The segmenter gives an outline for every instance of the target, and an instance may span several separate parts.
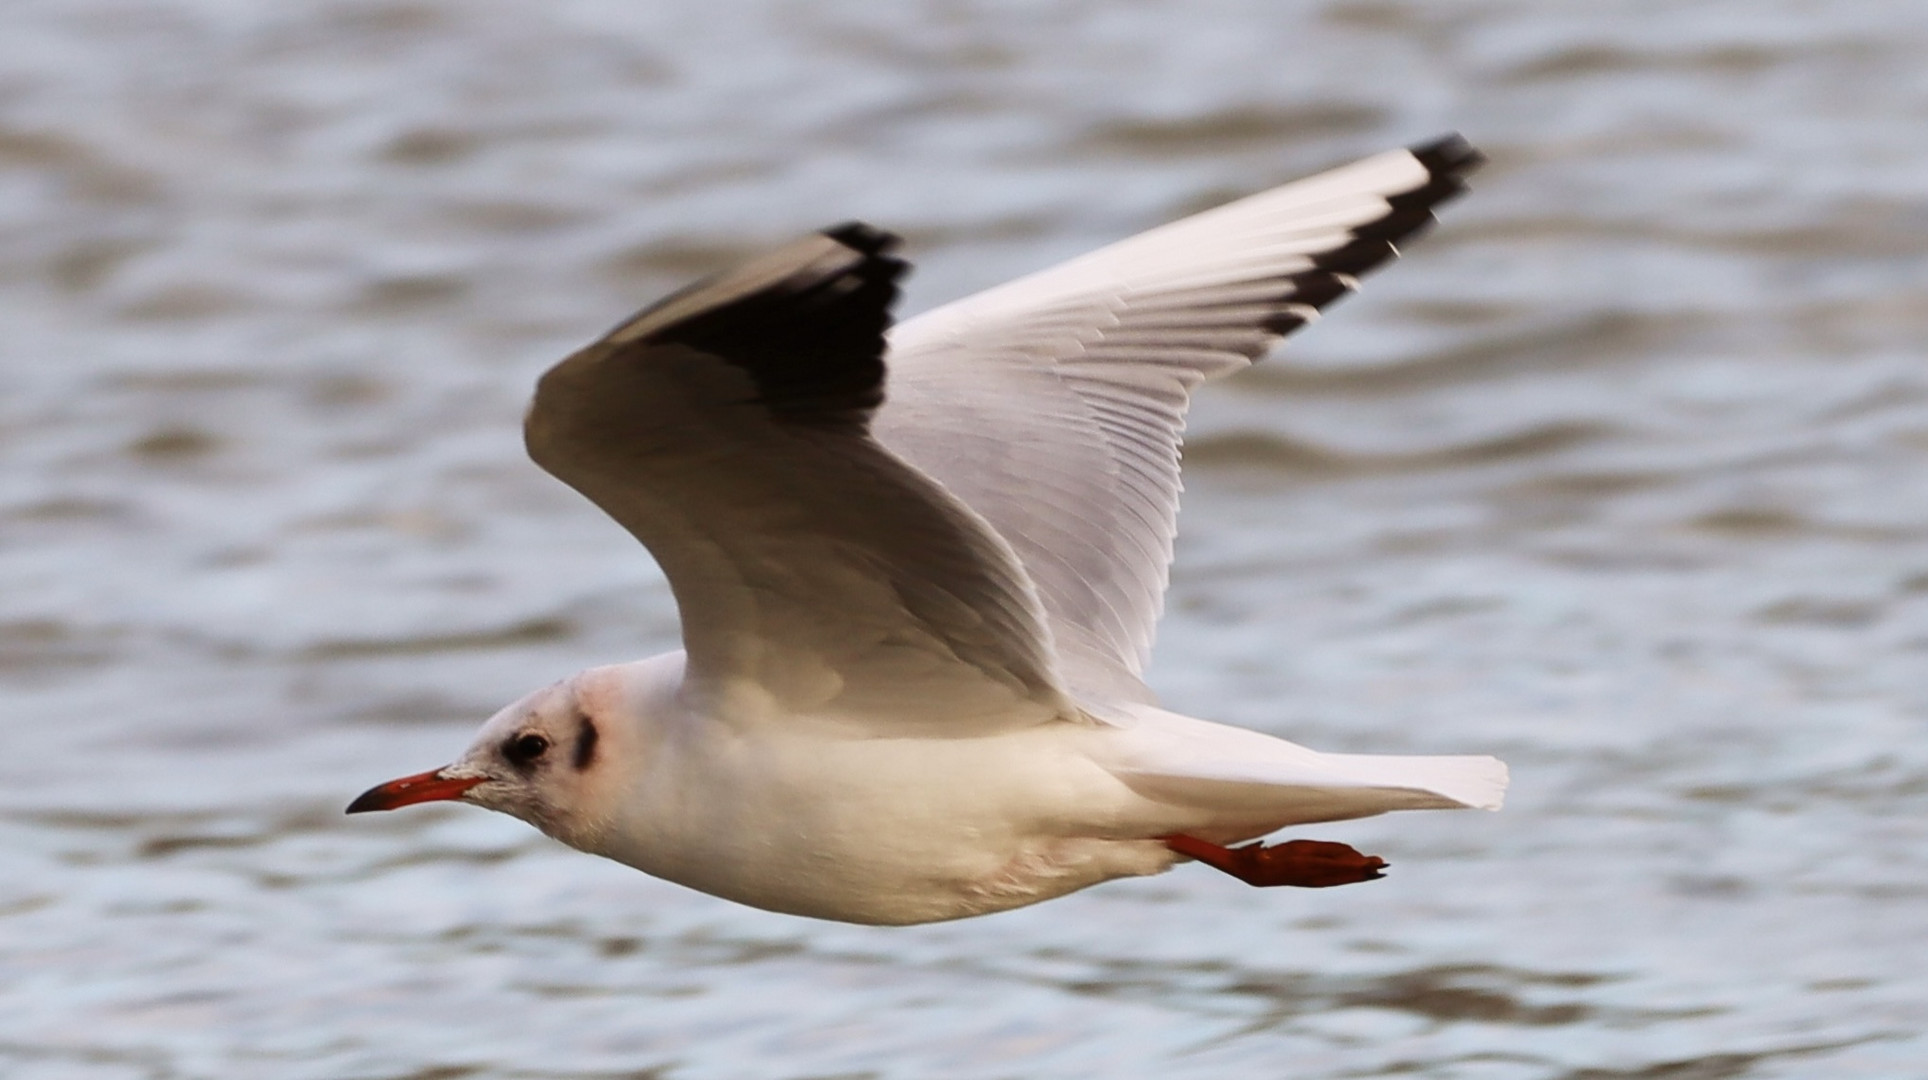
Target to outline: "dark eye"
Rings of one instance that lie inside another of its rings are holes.
[[[550,742],[545,736],[531,732],[519,735],[508,741],[504,747],[504,754],[512,764],[520,766],[530,764],[543,755],[550,748]]]

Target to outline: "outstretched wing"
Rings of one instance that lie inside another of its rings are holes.
[[[898,327],[890,337],[891,395],[873,425],[879,441],[939,481],[984,517],[1015,548],[1041,595],[1066,682],[1079,695],[1149,701],[1141,676],[1167,585],[1179,490],[1180,441],[1191,392],[1203,381],[1246,367],[1336,299],[1433,222],[1433,207],[1465,190],[1462,178],[1484,159],[1454,135],[1424,146],[1382,154],[1165,226],[927,313]]]
[[[1059,690],[1039,599],[1012,550],[976,513],[869,437],[869,421],[884,392],[883,337],[905,264],[887,254],[896,239],[858,224],[799,241],[669,297],[557,365],[542,378],[524,428],[529,453],[541,466],[588,497],[648,546],[669,580],[679,608],[687,653],[686,692],[707,696],[707,711],[733,719],[768,714],[824,714],[867,721],[1006,724],[1046,720],[1072,711]]]

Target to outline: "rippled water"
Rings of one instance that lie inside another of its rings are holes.
[[[0,757],[0,1072],[30,1078],[1219,1077],[1657,1080],[1928,1076],[1928,366],[1928,17],[1916,3],[1141,2],[1029,4],[345,2],[18,0],[0,42],[0,667],[10,752]],[[1310,169],[1457,127],[1494,157],[1447,225],[1279,359],[1200,400],[1179,563],[1153,681],[1172,705],[1338,750],[1501,753],[1517,779],[1505,814],[1409,815],[1318,829],[1391,858],[1390,880],[1334,892],[1261,893],[1195,867],[992,918],[902,931],[825,925],[734,907],[559,848],[509,819],[454,807],[350,821],[339,809],[370,782],[444,762],[500,703],[576,668],[670,647],[675,617],[660,578],[621,532],[522,458],[515,421],[536,373],[649,297],[744,250],[851,216],[903,231],[919,264],[913,309]]]

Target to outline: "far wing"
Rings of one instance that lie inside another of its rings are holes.
[[[890,336],[891,395],[874,422],[878,440],[942,483],[985,518],[1015,548],[1041,595],[1067,683],[1078,694],[1122,700],[1150,700],[1141,678],[1166,588],[1179,492],[1179,447],[1190,394],[1201,382],[1246,367],[1336,299],[1434,221],[1432,207],[1464,191],[1463,177],[1484,159],[1456,135],[1422,147],[1382,154],[1171,224],[927,313],[898,327]]]
[[[557,365],[542,378],[524,430],[530,454],[540,465],[587,496],[646,545],[662,566],[678,602],[688,656],[686,690],[709,697],[708,710],[729,717],[792,713],[832,715],[882,723],[1022,723],[1073,713],[1058,688],[1039,602],[1013,552],[972,510],[871,439],[867,427],[884,389],[883,336],[904,263],[887,255],[893,237],[853,224],[808,238],[674,295]]]

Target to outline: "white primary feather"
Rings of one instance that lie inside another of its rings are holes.
[[[1482,160],[1463,140],[1453,137],[1422,147],[1385,153],[1170,224],[924,314],[890,333],[890,391],[872,426],[879,441],[936,479],[988,520],[1018,553],[1041,596],[1063,675],[1073,693],[1117,701],[1151,701],[1141,679],[1166,587],[1178,505],[1180,441],[1191,392],[1202,382],[1244,368],[1357,284],[1357,276],[1397,254],[1395,244],[1432,223],[1431,207],[1463,190],[1462,176]]]

